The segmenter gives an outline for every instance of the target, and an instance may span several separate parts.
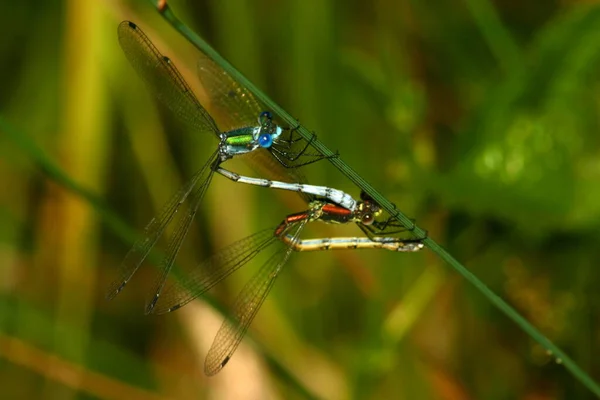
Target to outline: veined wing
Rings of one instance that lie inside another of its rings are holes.
[[[259,114],[264,110],[250,91],[236,81],[224,70],[205,54],[201,53],[197,65],[199,79],[210,98],[211,104],[219,114],[219,121],[222,121],[222,130],[227,131],[237,128],[257,125]]]
[[[248,262],[277,239],[274,235],[274,229],[269,228],[242,239],[224,248],[202,263],[189,275],[185,276],[166,287],[159,297],[153,310],[157,315],[177,310],[200,296],[235,271]]]
[[[244,287],[236,299],[234,305],[233,318],[231,322],[225,321],[219,330],[207,355],[205,362],[205,373],[210,376],[219,372],[227,363],[243,338],[248,328],[271,289],[277,277],[293,251],[292,246],[287,246],[273,254],[248,283]],[[297,241],[306,221],[304,220],[296,226],[293,241]]]
[[[129,61],[139,75],[157,98],[177,115],[179,119],[192,129],[203,131],[211,131],[218,137],[219,129],[213,119],[199,102],[175,66],[169,58],[162,55],[138,26],[129,21],[123,21],[118,28],[118,36],[120,45]]]
[[[175,232],[168,245],[166,254],[158,268],[158,273],[155,280],[152,291],[152,298],[147,302],[145,310],[146,314],[151,313],[160,297],[163,288],[184,240],[196,215],[197,211],[207,189],[210,184],[213,173],[213,169],[209,167],[206,178],[196,188],[191,195],[190,206],[187,213],[181,217]],[[210,158],[210,162],[216,159],[216,155]]]
[[[198,62],[198,76],[211,101],[211,105],[218,114],[218,118],[224,131],[229,131],[240,127],[257,126],[259,115],[266,109],[255,97],[250,90],[243,86],[205,54],[201,53]],[[285,164],[296,167],[320,160],[323,156],[305,153],[308,142],[301,138],[292,139],[293,133],[288,129],[283,133],[281,138],[269,150],[259,149],[244,155],[243,159],[247,161],[260,175],[272,180],[302,183],[302,177],[295,173],[293,168],[286,168]],[[297,159],[290,160],[285,157],[297,157]]]
[[[181,207],[197,185],[203,186],[212,173],[210,166],[217,155],[216,151],[206,164],[197,172],[193,176],[169,201],[163,208],[159,215],[151,220],[149,224],[147,225],[141,238],[135,242],[133,246],[125,257],[119,269],[119,277],[110,286],[107,292],[106,296],[109,300],[115,297],[126,285],[135,273],[147,256],[177,212]]]

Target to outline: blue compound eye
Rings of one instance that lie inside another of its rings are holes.
[[[258,143],[260,147],[267,148],[271,147],[272,143],[273,143],[273,139],[271,134],[261,134],[258,139]]]

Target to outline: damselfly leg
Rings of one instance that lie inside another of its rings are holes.
[[[276,144],[272,146],[271,151],[272,155],[283,165],[287,168],[296,168],[311,164],[326,158],[329,159],[339,157],[337,153],[331,156],[326,156],[319,153],[311,153],[307,151],[316,138],[316,133],[313,132],[309,140],[304,139],[298,132],[300,124],[292,128],[283,128],[281,134],[278,139]],[[272,118],[270,112],[263,112],[263,116],[265,113],[270,121]]]
[[[376,240],[377,237],[388,236],[400,234],[407,232],[411,232],[415,229],[414,219],[411,219],[412,225],[407,228],[396,218],[390,215],[382,220],[375,218],[371,224],[365,224],[359,225],[360,229],[370,238]],[[380,205],[375,202],[376,201],[363,191],[361,191],[360,197],[363,204],[371,204],[372,207],[377,209],[375,216],[379,218],[383,212]],[[415,239],[417,240],[424,240],[427,236]]]

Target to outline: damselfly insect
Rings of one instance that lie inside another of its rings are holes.
[[[221,164],[229,158],[253,152],[268,151],[277,162],[269,165],[271,170],[278,165],[282,170],[289,171],[283,167],[294,168],[320,160],[323,156],[307,153],[309,143],[293,136],[293,129],[284,129],[273,122],[271,114],[261,110],[257,101],[248,90],[241,86],[209,58],[202,54],[199,63],[199,75],[205,88],[220,108],[225,109],[228,120],[226,131],[220,130],[215,121],[200,103],[169,58],[162,55],[138,26],[131,22],[125,21],[119,25],[118,32],[119,42],[128,60],[154,94],[179,117],[181,121],[196,131],[213,133],[219,140],[219,146],[212,156],[172,198],[164,207],[160,215],[149,222],[141,239],[137,241],[126,256],[119,269],[119,278],[111,284],[106,297],[112,299],[123,289],[138,269],[158,240],[186,202],[189,208],[179,219],[173,236],[169,243],[165,256],[158,269],[158,277],[146,306],[147,313],[151,310],[158,297],[215,171],[235,181],[323,196],[348,208],[353,208],[353,204],[347,204],[337,191],[316,186],[243,177],[222,168]],[[293,182],[297,182],[298,178],[293,169],[288,174]]]
[[[379,205],[365,195],[360,201],[356,201],[353,211],[327,200],[315,200],[310,203],[308,210],[290,215],[274,229],[267,229],[232,244],[205,261],[192,273],[180,280],[171,282],[164,290],[154,306],[153,313],[160,314],[175,311],[201,295],[273,244],[280,244],[252,279],[247,283],[234,302],[232,323],[225,321],[216,336],[205,360],[205,374],[214,375],[225,366],[241,341],[245,333],[293,251],[312,251],[342,249],[383,249],[402,252],[416,252],[423,248],[422,239],[401,239],[396,237],[380,236],[382,231],[389,231],[393,224],[387,223],[384,227],[377,219],[381,212]],[[301,232],[307,224],[316,221],[334,224],[343,224],[354,222],[366,233],[368,237],[339,237],[315,239],[300,239]],[[396,225],[396,232],[403,230]]]

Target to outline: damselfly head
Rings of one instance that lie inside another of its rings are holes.
[[[362,224],[367,225],[371,225],[375,221],[376,217],[380,215],[382,211],[380,207],[374,201],[370,200],[366,200],[358,203],[356,213],[358,218]]]
[[[281,134],[283,130],[277,124],[273,122],[272,118],[272,114],[268,111],[264,111],[258,116],[259,130],[259,134],[257,138],[256,138],[258,146],[264,148],[268,148],[272,146],[274,140],[278,138]]]

